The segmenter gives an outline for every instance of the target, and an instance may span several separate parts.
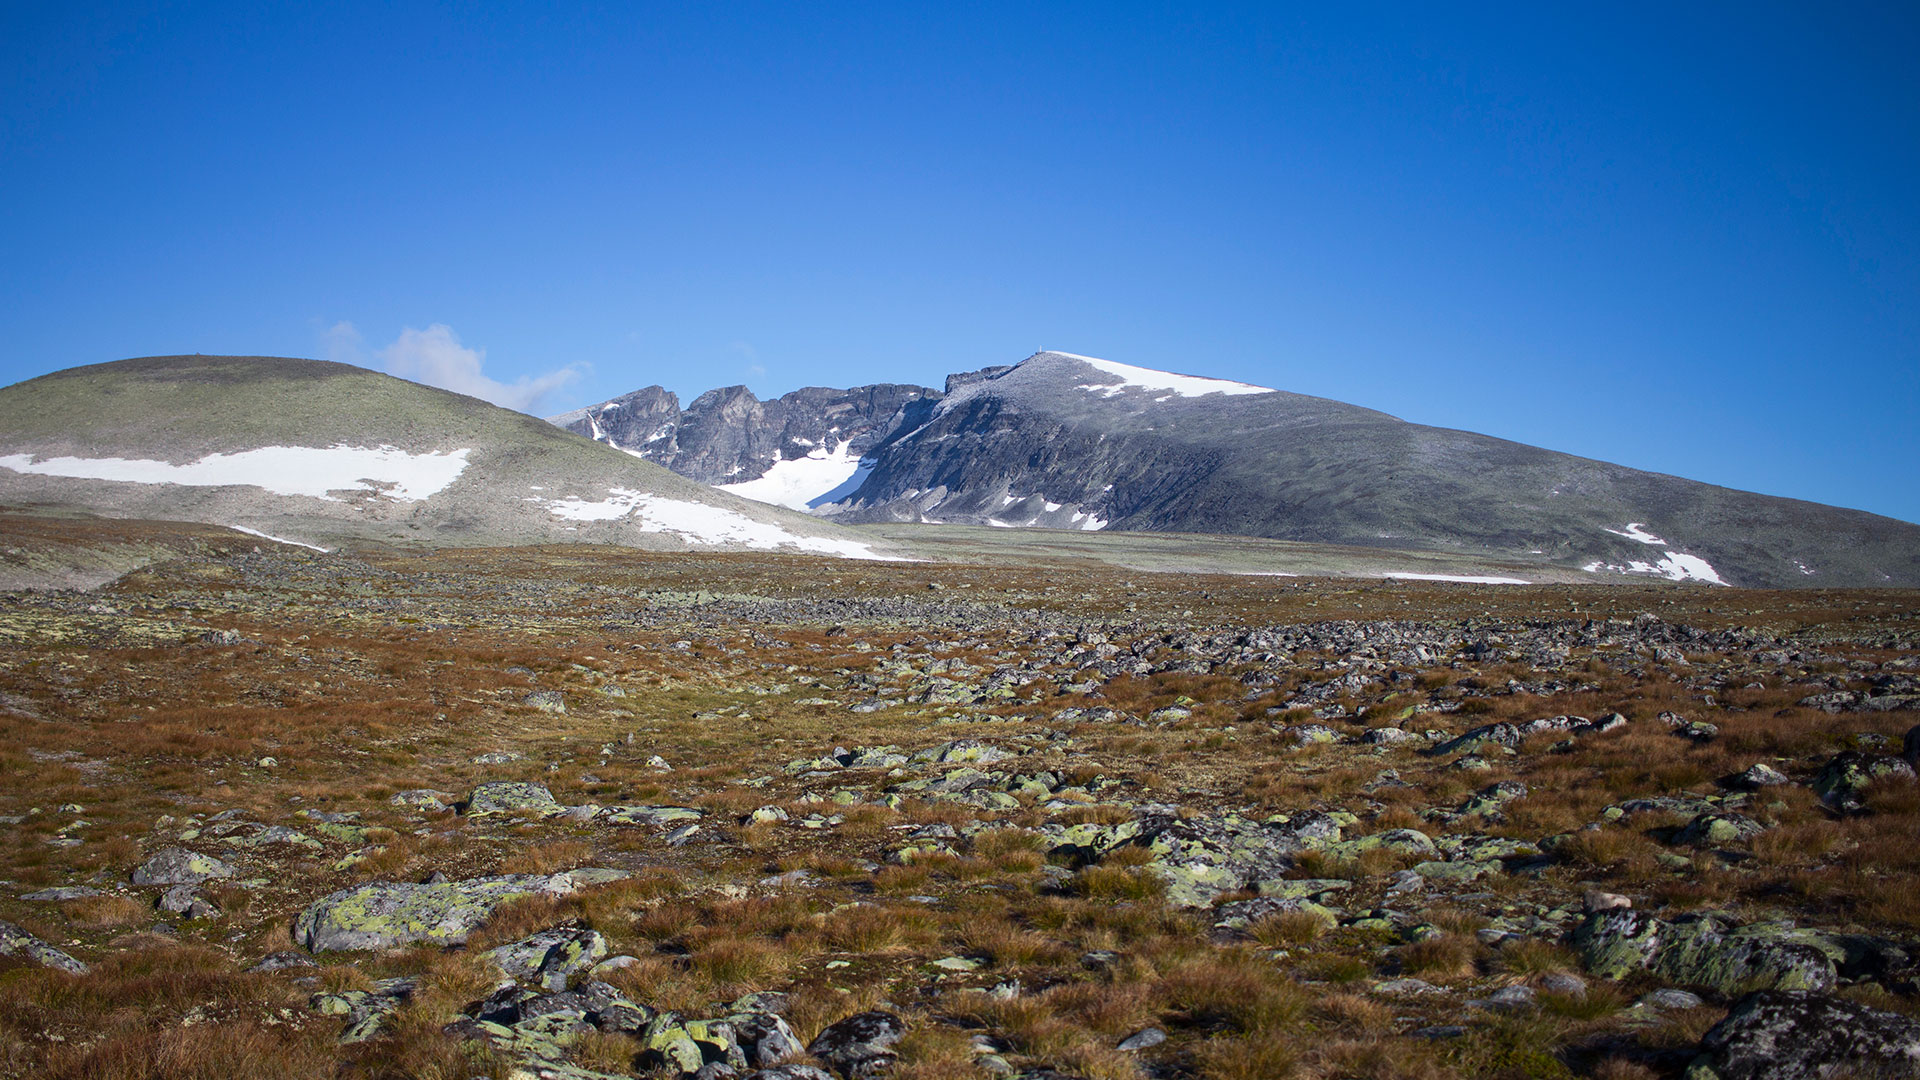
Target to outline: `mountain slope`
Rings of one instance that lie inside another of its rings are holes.
[[[0,390],[0,499],[17,506],[75,508],[115,517],[197,521],[232,525],[314,545],[360,540],[471,544],[591,541],[633,546],[780,549],[855,556],[876,555],[874,542],[824,521],[721,493],[528,416],[473,399],[342,364],[291,358],[183,356],[143,358],[61,371]]]
[[[820,514],[851,522],[907,522],[1231,534],[1296,541],[1450,552],[1583,570],[1599,580],[1620,576],[1758,586],[1920,586],[1920,526],[1857,511],[1749,493],[1628,468],[1467,432],[1408,423],[1378,411],[1262,387],[1154,371],[1066,353],[1042,352],[1015,366],[953,376],[944,395],[928,392],[900,415],[880,423],[855,484],[799,503]],[[735,413],[730,421],[751,428],[752,418]]]

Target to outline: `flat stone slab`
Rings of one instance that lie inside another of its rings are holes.
[[[499,906],[509,900],[541,893],[551,882],[546,875],[504,875],[428,884],[379,882],[336,891],[309,906],[295,919],[294,942],[314,952],[384,949],[414,943],[458,945]]]

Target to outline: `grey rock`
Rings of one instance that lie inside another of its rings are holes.
[[[154,854],[133,873],[132,882],[136,885],[160,885],[199,884],[209,880],[232,878],[236,874],[233,867],[214,857],[196,853],[181,847],[170,846]]]
[[[1576,975],[1565,972],[1552,972],[1543,976],[1540,981],[1540,989],[1552,993],[1571,996],[1583,995],[1588,987],[1587,981]]]
[[[1766,829],[1759,822],[1737,812],[1716,812],[1696,816],[1676,835],[1676,843],[1702,847],[1712,847],[1745,842],[1761,834]]]
[[[733,1029],[734,1038],[748,1066],[758,1068],[772,1066],[802,1053],[806,1049],[784,1018],[772,1012],[754,1010],[736,1012],[727,1018]]]
[[[1434,755],[1445,755],[1458,752],[1473,752],[1489,746],[1517,749],[1528,737],[1542,733],[1561,732],[1577,737],[1607,732],[1626,725],[1628,720],[1620,713],[1612,713],[1597,720],[1567,715],[1537,719],[1518,724],[1502,722],[1477,727],[1454,739],[1442,743],[1427,752]]]
[[[502,903],[515,898],[540,893],[551,879],[538,875],[507,875],[431,884],[379,882],[340,890],[310,905],[296,918],[294,941],[313,952],[385,949],[409,943],[459,944]]]
[[[1675,988],[1662,988],[1643,995],[1636,1001],[1636,1005],[1642,1005],[1661,1011],[1675,1011],[1701,1007],[1704,1003],[1702,998],[1688,991]]]
[[[1733,778],[1732,786],[1746,790],[1756,790],[1790,783],[1790,778],[1768,763],[1756,763]]]
[[[194,886],[182,884],[170,887],[160,898],[158,905],[160,910],[194,919],[218,917],[221,913],[218,907]]]
[[[1628,908],[1591,913],[1569,938],[1592,974],[1616,980],[1644,970],[1670,982],[1709,988],[1724,994],[1736,994],[1760,988],[1824,990],[1834,987],[1838,975],[1836,957],[1844,957],[1844,949],[1829,936],[1770,923],[1736,927],[1713,915],[1684,916],[1667,922]]]
[[[521,699],[522,704],[552,714],[564,715],[567,711],[564,695],[557,691],[543,690],[530,692]]]
[[[491,950],[486,957],[506,975],[517,980],[535,982],[549,991],[564,991],[573,977],[592,968],[607,956],[608,946],[605,938],[597,930],[575,927],[555,927]]]
[[[1852,809],[1859,806],[1867,788],[1877,782],[1890,779],[1903,779],[1911,783],[1916,777],[1915,767],[1898,757],[1866,753],[1858,751],[1847,751],[1836,755],[1827,762],[1811,781],[1813,789],[1828,805],[1843,809]]]
[[[1815,992],[1761,991],[1740,999],[1726,1017],[1703,1037],[1701,1047],[1717,1080],[1822,1080],[1833,1075],[1903,1077],[1920,1075],[1920,1021]]]
[[[41,965],[75,974],[87,974],[90,967],[62,950],[45,942],[12,923],[0,921],[0,955],[23,957]]]
[[[895,1057],[892,1049],[906,1033],[903,1021],[893,1013],[876,1010],[853,1015],[827,1027],[807,1047],[807,1052],[824,1061],[847,1080],[868,1080],[879,1075],[891,1066]]]
[[[247,973],[265,973],[283,970],[314,968],[318,966],[312,958],[302,953],[293,951],[283,951],[269,954],[246,969]]]
[[[525,782],[497,781],[480,784],[475,788],[466,802],[465,812],[471,814],[534,812],[544,815],[558,815],[565,810],[544,785]]]
[[[60,886],[41,890],[20,896],[20,900],[39,902],[64,901],[104,895],[101,890],[87,886]]]
[[[1485,1001],[1489,1007],[1504,1009],[1519,1009],[1534,1005],[1538,994],[1533,988],[1522,985],[1503,987],[1488,997]]]
[[[1132,1034],[1117,1044],[1117,1049],[1123,1051],[1138,1051],[1156,1046],[1166,1041],[1168,1036],[1164,1030],[1156,1027],[1148,1027]]]
[[[446,812],[456,797],[451,794],[428,789],[411,789],[394,795],[388,800],[391,805],[411,808],[430,813]]]

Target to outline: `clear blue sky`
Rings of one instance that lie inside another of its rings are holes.
[[[0,7],[0,382],[127,356],[182,352],[330,355],[458,382],[479,352],[502,397],[547,413],[658,382],[683,394],[743,381],[767,397],[807,384],[927,382],[1048,347],[1275,386],[1649,469],[1920,520],[1920,10],[1913,3],[1816,5],[746,4],[651,5],[91,4],[15,2]]]

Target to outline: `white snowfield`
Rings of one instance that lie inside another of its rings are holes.
[[[792,549],[851,558],[891,561],[891,557],[875,553],[870,545],[850,540],[795,535],[772,523],[760,522],[730,509],[614,487],[605,500],[589,502],[574,496],[558,500],[538,500],[553,516],[572,521],[630,521],[642,531],[673,534],[688,542],[702,544],[735,544],[758,550]]]
[[[1420,580],[1462,583],[1498,585],[1529,585],[1530,581],[1510,577],[1436,574],[1404,572],[1392,572],[1379,576],[1391,579]]]
[[[307,543],[275,536],[258,530],[238,525],[227,525],[226,527],[235,531],[281,544],[302,547],[324,554],[330,553],[330,549]]]
[[[1084,384],[1078,389],[1097,392],[1106,397],[1113,397],[1132,387],[1184,397],[1199,397],[1217,394],[1234,396],[1273,393],[1273,389],[1238,382],[1158,371],[1070,353],[1055,354],[1081,361],[1122,380],[1119,384]]]
[[[738,483],[719,485],[721,489],[740,496],[805,512],[852,495],[872,469],[850,450],[850,442],[842,442],[832,451],[818,446],[805,457],[777,461],[759,478]]]
[[[1707,561],[1696,556],[1667,550],[1660,561],[1653,563],[1633,559],[1625,564],[1610,564],[1597,560],[1582,566],[1581,570],[1592,573],[1607,572],[1621,574],[1645,574],[1661,576],[1676,582],[1691,580],[1723,586],[1728,585]]]
[[[1661,576],[1673,581],[1696,581],[1723,586],[1728,585],[1705,558],[1667,549],[1659,561],[1629,560],[1623,565],[1596,560],[1580,567],[1583,571],[1593,573],[1640,574]],[[1642,522],[1629,522],[1623,530],[1604,528],[1605,532],[1649,545],[1667,546],[1670,542],[1646,531]]]
[[[56,457],[36,461],[34,455],[18,454],[0,457],[0,467],[22,473],[81,479],[203,487],[254,486],[279,495],[312,497],[326,501],[341,501],[332,491],[365,491],[402,501],[418,501],[431,497],[451,485],[465,470],[470,449],[414,454],[390,446],[360,447],[339,444],[329,447],[266,447],[230,454],[215,453],[182,465],[147,459]]]

